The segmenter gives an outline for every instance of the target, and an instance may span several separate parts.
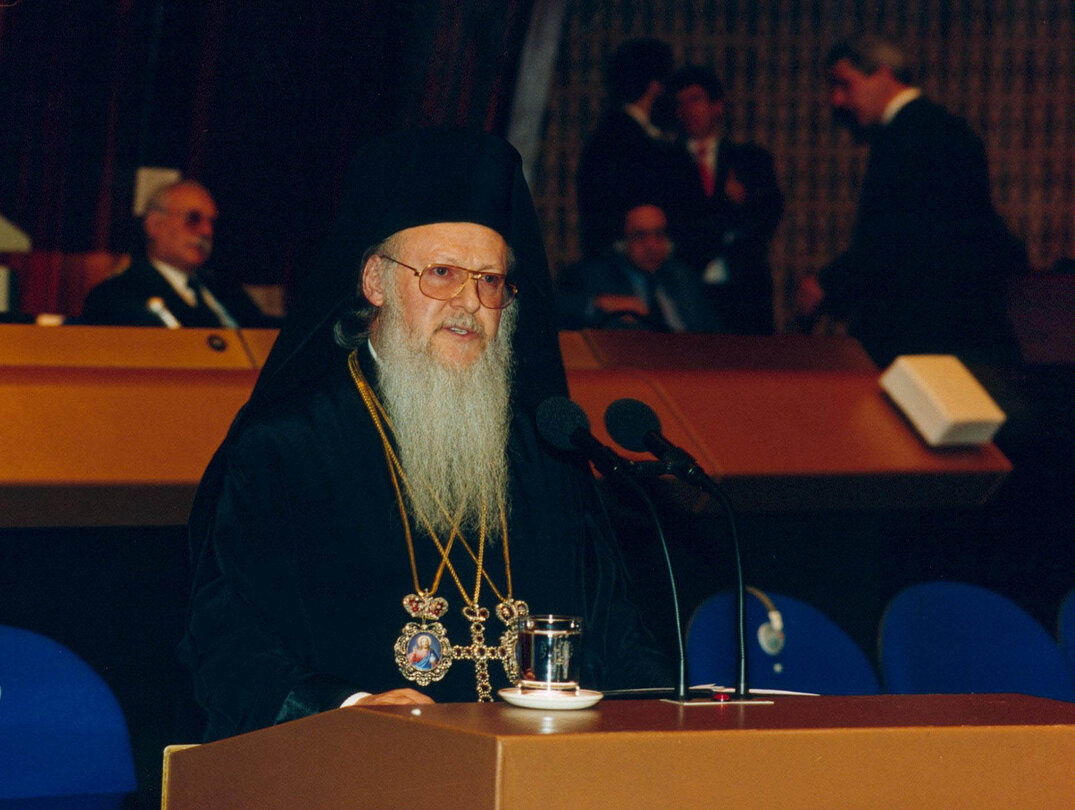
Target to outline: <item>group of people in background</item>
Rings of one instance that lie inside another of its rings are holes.
[[[771,154],[759,145],[732,141],[725,132],[725,95],[721,80],[709,69],[691,65],[675,70],[670,46],[649,38],[626,41],[615,53],[605,74],[610,106],[584,146],[576,181],[582,259],[558,273],[557,315],[561,328],[641,327],[654,330],[765,334],[774,332],[773,277],[768,259],[769,246],[785,207]],[[844,324],[880,365],[904,353],[951,352],[974,363],[1009,363],[1018,358],[1017,345],[1006,316],[1007,277],[1027,268],[1026,251],[993,208],[985,147],[966,122],[921,95],[902,50],[880,37],[866,35],[834,46],[825,63],[833,118],[871,147],[849,248],[827,267],[801,281],[794,303],[801,325],[824,315]],[[217,207],[206,188],[185,179],[159,190],[151,199],[143,222],[147,249],[123,272],[90,291],[82,323],[221,327],[271,325],[238,285],[226,285],[204,267],[211,251]],[[661,104],[674,111],[674,128],[655,124]]]
[[[577,189],[582,261],[560,273],[560,312],[563,325],[576,328],[634,323],[666,331],[694,331],[766,334],[773,332],[772,276],[768,263],[768,246],[784,209],[771,154],[754,144],[732,142],[724,133],[724,88],[715,73],[692,65],[675,71],[670,47],[657,39],[627,41],[613,56],[606,78],[611,106],[587,142],[578,168]],[[674,106],[677,133],[667,133],[654,123],[654,112],[662,99]]]
[[[586,143],[577,172],[577,196],[583,261],[564,269],[558,278],[561,325],[572,328],[636,325],[660,330],[767,334],[773,332],[773,286],[767,251],[784,208],[771,154],[758,145],[731,141],[724,131],[725,102],[721,81],[710,71],[691,65],[674,72],[671,48],[657,39],[628,40],[613,56],[606,77],[611,106]],[[1028,268],[1025,247],[1007,228],[993,206],[985,147],[965,121],[925,98],[913,81],[907,57],[896,45],[878,36],[864,35],[832,47],[825,64],[833,119],[869,145],[869,157],[850,245],[835,261],[799,283],[795,312],[806,325],[823,316],[844,324],[880,366],[905,353],[953,353],[973,363],[1008,364],[1018,359],[1017,343],[1006,317],[1006,279]],[[655,111],[662,99],[674,106],[676,131],[669,134],[654,123]]]

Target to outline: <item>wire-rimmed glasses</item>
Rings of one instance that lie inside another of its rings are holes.
[[[516,285],[507,281],[505,274],[477,271],[442,263],[433,263],[420,270],[388,255],[380,254],[384,258],[411,271],[418,279],[420,292],[430,298],[437,300],[450,300],[461,293],[468,280],[474,279],[479,302],[486,308],[497,310],[506,308],[515,298],[518,291]]]

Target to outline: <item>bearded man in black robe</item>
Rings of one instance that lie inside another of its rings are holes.
[[[622,568],[587,468],[550,450],[536,436],[534,411],[545,397],[567,393],[553,315],[551,282],[534,210],[515,149],[492,135],[423,129],[375,141],[358,154],[327,249],[274,347],[252,395],[205,474],[190,521],[195,583],[181,656],[193,672],[196,696],[209,715],[208,740],[236,734],[346,705],[489,699],[513,680],[512,627],[524,611],[583,616],[582,686],[601,688],[670,684],[667,666],[624,594]]]

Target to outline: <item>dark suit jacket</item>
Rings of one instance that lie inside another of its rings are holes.
[[[213,311],[190,307],[145,257],[134,259],[127,270],[106,280],[92,289],[87,297],[79,323],[94,325],[139,326],[164,326],[159,317],[147,308],[149,298],[159,297],[167,308],[184,327],[216,328],[222,326]],[[207,273],[199,273],[204,284],[242,327],[272,326],[272,320],[263,314],[254,303],[238,285],[230,285]]]
[[[952,353],[969,362],[1006,363],[1017,357],[1016,344],[1005,314],[1006,280],[1012,272],[1026,268],[1025,248],[1007,229],[992,206],[986,154],[982,143],[965,121],[922,97],[907,104],[889,124],[879,129],[872,138],[867,169],[860,194],[859,209],[849,249],[819,275],[828,312],[848,322],[850,333],[859,339],[878,365],[884,366],[901,353]]]
[[[581,262],[564,269],[558,280],[557,306],[562,328],[575,329],[614,325],[605,322],[606,314],[593,309],[592,300],[600,294],[639,295],[639,286],[650,282],[649,294],[641,296],[649,299],[650,317],[639,326],[649,325],[672,332],[671,326],[665,321],[653,296],[658,288],[671,300],[686,330],[694,332],[720,332],[721,324],[708,305],[699,278],[689,267],[675,260],[668,261],[652,276],[636,268],[621,253],[610,251],[600,258]]]
[[[672,144],[650,137],[638,123],[622,109],[607,112],[589,139],[581,156],[576,179],[576,187],[581,245],[584,258],[597,258],[622,235],[625,214],[633,207],[646,203],[661,206],[670,222],[679,220],[683,205],[682,190],[694,171],[690,158]]]
[[[768,259],[770,242],[783,214],[783,197],[777,181],[772,154],[755,144],[740,144],[723,137],[718,144],[715,186],[713,196],[705,195],[695,161],[682,140],[678,146],[692,163],[691,186],[683,191],[682,198],[694,205],[680,222],[670,222],[670,231],[677,244],[677,256],[701,273],[709,262],[716,258],[724,259],[728,281],[706,288],[713,306],[728,332],[746,334],[768,334],[773,332],[773,293],[772,274]],[[747,198],[742,205],[735,204],[724,195],[725,184],[732,170],[747,190]]]

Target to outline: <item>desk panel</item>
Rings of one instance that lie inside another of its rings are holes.
[[[423,707],[417,715],[408,707],[339,710],[216,743],[166,753],[165,806],[171,810],[217,806],[291,807],[299,797],[307,807],[391,807],[427,803],[449,808],[768,807],[1070,807],[1075,801],[1075,705],[1014,695],[916,696],[843,698],[777,697],[772,705],[686,707],[653,701],[604,701],[593,709],[574,712],[540,712],[496,704],[446,704]]]
[[[252,361],[237,333],[221,329],[184,329],[172,330],[160,328],[67,326],[55,327],[2,324],[0,328],[0,368],[16,367],[29,368],[116,368],[232,370],[253,368]]]

